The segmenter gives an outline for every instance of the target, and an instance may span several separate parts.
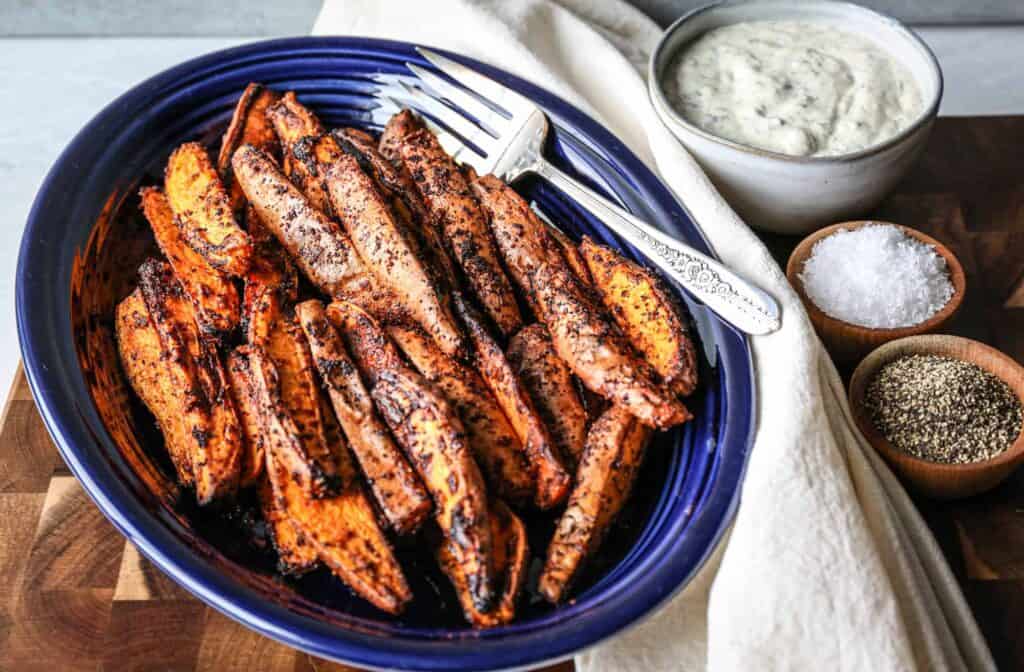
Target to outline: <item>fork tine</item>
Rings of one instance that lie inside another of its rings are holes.
[[[471,69],[432,51],[421,47],[416,47],[417,51],[434,66],[469,90],[473,92],[496,107],[502,108],[512,117],[526,116],[538,108],[526,98],[491,79]]]
[[[478,98],[430,71],[411,63],[405,64],[426,85],[425,90],[433,92],[439,97],[446,99],[457,109],[467,113],[476,120],[477,124],[497,139],[502,134],[498,129],[508,124],[505,116],[483,103]]]
[[[486,132],[467,118],[430,96],[420,89],[413,87],[401,82],[404,92],[394,96],[395,100],[406,104],[433,118],[463,140],[481,149],[485,153],[494,148],[494,139]]]

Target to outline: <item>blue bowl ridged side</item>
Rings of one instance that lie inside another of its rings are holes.
[[[715,361],[694,401],[696,419],[683,428],[660,436],[650,451],[666,451],[664,483],[636,544],[618,565],[566,605],[539,616],[489,631],[416,627],[362,609],[349,614],[287,604],[245,576],[245,567],[228,573],[199,551],[181,522],[144,502],[139,479],[119,454],[88,393],[73,342],[69,285],[72,263],[110,196],[129,198],[141,174],[155,174],[177,142],[213,135],[223,129],[239,91],[251,80],[294,91],[330,123],[368,127],[370,76],[378,72],[402,72],[404,61],[422,61],[409,44],[354,38],[299,38],[259,43],[216,53],[182,64],[137,86],[102,111],[74,139],[47,176],[31,212],[20,250],[16,292],[18,327],[26,373],[45,422],[70,468],[109,519],[166,573],[211,605],[266,635],[321,656],[370,667],[461,670],[526,666],[563,658],[635,622],[677,591],[697,570],[732,518],[754,427],[752,367],[746,340],[712,316],[701,340],[715,351]],[[564,168],[587,177],[634,212],[706,251],[704,239],[672,194],[617,139],[579,111],[534,85],[485,65],[461,59],[537,101],[552,118],[554,130],[550,154]],[[526,182],[523,193],[573,234],[586,234],[634,254],[578,208],[541,182]],[[705,310],[687,300],[692,312]]]

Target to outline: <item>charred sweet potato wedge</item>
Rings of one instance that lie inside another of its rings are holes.
[[[258,83],[250,83],[243,92],[237,103],[231,120],[222,140],[217,163],[217,168],[223,183],[229,194],[229,199],[236,215],[241,214],[245,204],[244,194],[234,179],[231,163],[231,158],[235,150],[243,144],[250,144],[264,151],[276,159],[280,157],[280,147],[276,133],[266,113],[268,108],[280,99],[280,95]]]
[[[185,379],[187,374],[179,370],[180,363],[168,357],[153,324],[140,291],[136,289],[117,306],[115,320],[115,328],[120,360],[129,384],[155,418],[180,483],[187,485],[193,483],[191,456],[199,452],[195,437],[191,431],[193,418],[190,412],[188,390],[175,385],[175,381]]]
[[[292,182],[298,186],[314,206],[329,217],[336,218],[336,214],[329,197],[325,181],[325,168],[343,154],[334,138],[330,133],[318,136],[309,136],[299,140],[290,147],[291,156],[288,175]]]
[[[313,358],[303,332],[294,319],[284,314],[277,294],[268,287],[253,304],[253,314],[249,319],[249,343],[256,347],[250,356],[251,370],[255,379],[263,379],[262,385],[269,388],[276,384],[283,411],[296,428],[298,442],[283,445],[277,459],[285,462],[291,475],[312,498],[331,496],[340,487],[342,478],[336,452],[328,442]]]
[[[320,564],[317,549],[299,531],[290,518],[282,502],[275,497],[270,480],[265,474],[259,480],[258,497],[261,511],[266,524],[269,539],[278,557],[277,570],[287,576],[299,576],[315,569]]]
[[[186,431],[196,440],[190,442],[192,470],[197,499],[202,504],[233,495],[237,487],[243,446],[242,432],[223,367],[214,344],[202,336],[198,329],[194,307],[177,281],[170,266],[164,262],[150,258],[139,268],[139,289],[162,346],[162,352],[171,372],[172,383],[185,392]]]
[[[531,467],[519,438],[487,386],[477,372],[444,354],[431,338],[415,327],[394,326],[388,329],[389,334],[420,374],[438,390],[456,410],[467,434],[467,439],[487,482],[489,491],[518,504],[526,503],[534,497],[534,487]]]
[[[236,410],[241,424],[244,448],[241,458],[239,484],[242,488],[258,484],[262,480],[265,464],[265,448],[261,417],[250,365],[249,356],[250,348],[246,346],[238,346],[228,357],[226,363],[227,376]]]
[[[461,268],[470,288],[503,335],[509,336],[521,327],[522,320],[512,287],[501,264],[494,240],[488,227],[486,217],[473,195],[469,185],[452,158],[446,153],[432,133],[425,128],[404,136],[398,146],[398,154],[412,177],[431,217],[443,234],[447,247]]]
[[[194,304],[199,325],[206,332],[217,334],[229,332],[238,325],[240,311],[238,293],[233,283],[219,271],[212,266],[185,241],[165,196],[159,189],[148,187],[141,190],[140,195],[143,212],[150,225],[157,243],[170,264],[179,282]]]
[[[358,480],[353,478],[337,494],[322,498],[315,498],[291,476],[290,466],[292,459],[288,456],[301,441],[296,426],[282,410],[283,404],[275,395],[273,376],[264,379],[257,375],[255,379],[262,410],[266,435],[266,469],[276,500],[303,540],[314,546],[320,560],[325,564],[358,595],[383,611],[394,614],[400,613],[413,596],[387,539],[378,525],[372,505],[364,493]],[[253,348],[251,358],[254,370],[265,369],[267,364],[259,348]],[[343,471],[354,471],[352,465],[344,465]]]
[[[377,503],[389,525],[398,534],[409,534],[417,530],[431,512],[432,501],[403,453],[395,444],[376,411],[371,398],[338,333],[328,319],[323,304],[315,299],[296,305],[296,316],[307,338],[323,387],[327,390],[333,409]]]
[[[390,208],[376,188],[373,180],[362,171],[354,157],[343,153],[325,168],[327,188],[335,211],[343,223],[355,248],[380,285],[388,287],[418,325],[427,331],[445,353],[452,356],[463,356],[464,349],[462,336],[446,304],[442,302],[432,280],[395,221]]]
[[[544,263],[539,268],[533,285],[542,314],[557,353],[572,369],[585,386],[612,402],[626,408],[648,426],[663,429],[682,423],[690,418],[689,412],[676,395],[660,382],[654,369],[637,355],[630,344],[606,316],[603,309],[564,264]]]
[[[330,314],[341,322],[343,333],[354,359],[371,383],[371,395],[385,422],[416,468],[434,501],[436,522],[447,540],[452,541],[455,560],[465,573],[469,598],[474,607],[485,612],[491,609],[495,598],[491,538],[485,488],[483,478],[467,444],[464,430],[453,408],[424,378],[405,365],[393,344],[371,317],[352,304],[334,303]]]
[[[504,353],[483,322],[483,317],[463,296],[456,294],[454,302],[473,347],[477,369],[519,437],[530,463],[535,485],[535,504],[542,509],[551,508],[565,501],[571,486],[571,478],[559,459],[556,447],[547,428],[541,419],[529,395],[506,358]]]
[[[347,290],[357,289],[367,282],[365,270],[351,242],[339,226],[311,204],[307,198],[279,170],[268,155],[249,145],[244,145],[236,151],[232,160],[235,176],[261,221],[290,253],[302,271],[320,290],[333,297]]]
[[[248,333],[248,322],[253,313],[253,304],[263,292],[269,289],[275,292],[281,301],[288,305],[297,300],[299,281],[298,272],[288,255],[269,231],[262,223],[253,207],[248,205],[246,211],[247,228],[253,243],[253,254],[250,267],[245,277],[243,298],[242,315],[243,330]]]
[[[592,286],[593,282],[586,262],[580,250],[567,235],[555,226],[549,224],[546,229],[557,244],[562,255],[569,267],[581,283],[587,287]],[[537,214],[538,219],[544,220]],[[531,212],[537,213],[531,208]]]
[[[437,555],[439,564],[452,583],[460,600],[466,620],[475,627],[488,628],[509,623],[515,618],[516,607],[524,586],[528,568],[529,546],[525,527],[520,519],[499,499],[492,498],[489,502],[490,527],[494,549],[494,563],[498,594],[497,603],[492,610],[485,612],[476,609],[469,597],[465,575],[457,561],[452,542],[445,540],[438,546]]]
[[[228,194],[204,146],[196,141],[179,146],[171,155],[165,168],[164,191],[185,240],[215,268],[231,275],[241,276],[248,270],[251,253],[251,241],[235,220]]]
[[[556,353],[546,329],[539,323],[524,328],[510,340],[506,356],[532,400],[540,416],[550,431],[555,444],[566,463],[574,469],[580,458],[586,440],[588,416],[569,367]]]
[[[379,151],[386,159],[396,165],[402,164],[401,147],[406,138],[416,133],[427,129],[421,119],[409,109],[404,109],[390,118],[378,142]]]
[[[544,245],[544,238],[549,235],[547,227],[516,192],[491,174],[473,180],[472,188],[488,218],[489,224],[506,267],[535,315],[542,320],[533,287],[539,267],[548,262],[549,248]],[[553,263],[565,264],[561,257],[557,257]]]
[[[304,137],[319,136],[325,134],[325,129],[316,115],[298,101],[294,92],[288,91],[277,102],[267,108],[266,115],[270,121],[277,135],[281,147],[286,151]]]
[[[389,202],[396,218],[410,234],[417,244],[420,255],[439,286],[441,293],[458,286],[457,275],[454,264],[439,235],[408,171],[402,163],[392,164],[378,151],[376,141],[369,135],[357,129],[346,128],[332,131],[341,149],[355,158],[364,172],[374,179],[379,189]]]
[[[695,347],[690,338],[681,306],[662,281],[649,271],[606,247],[597,244],[585,237],[579,247],[605,306],[635,348],[674,391],[685,396],[693,392],[697,384],[697,364]]]
[[[651,431],[623,408],[612,406],[591,427],[576,476],[576,485],[547,550],[547,559],[537,587],[543,597],[553,603],[562,602],[587,559],[597,552],[606,534],[629,494],[638,472]]]

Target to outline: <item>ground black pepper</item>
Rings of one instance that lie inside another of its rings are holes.
[[[909,355],[890,362],[881,368],[870,382],[865,393],[865,405],[875,426],[895,447],[922,459],[946,463],[967,463],[989,459],[1004,451],[1016,440],[1022,426],[1022,407],[1018,398],[1004,381],[974,364],[952,358],[933,355]]]

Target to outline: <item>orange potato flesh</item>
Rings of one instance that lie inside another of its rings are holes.
[[[637,350],[673,390],[684,396],[693,392],[697,383],[697,368],[695,347],[689,337],[679,303],[653,274],[610,249],[596,244],[588,238],[583,239],[580,249],[602,300],[616,322]]]
[[[283,574],[289,576],[299,576],[316,568],[319,563],[318,550],[302,535],[289,517],[286,509],[275,496],[269,478],[264,476],[259,479],[258,499],[271,542],[278,556],[277,569]]]
[[[251,253],[251,242],[247,234],[236,223],[228,194],[204,146],[194,141],[180,146],[171,154],[165,169],[164,192],[178,222],[183,236],[190,246],[206,259],[213,267],[231,275],[241,276],[248,270]]]
[[[130,385],[153,415],[164,438],[166,449],[176,470],[179,482],[187,485],[193,482],[191,456],[199,451],[194,445],[195,438],[190,430],[189,400],[185,389],[175,385],[175,381],[183,378],[184,374],[172,375],[171,369],[178,367],[178,363],[167,356],[139,290],[137,289],[117,306],[115,320],[119,357]]]
[[[159,189],[148,187],[141,190],[140,195],[143,212],[150,225],[158,245],[170,264],[183,288],[195,305],[198,321],[203,330],[212,333],[222,333],[230,331],[238,324],[240,311],[238,292],[232,282],[188,245],[181,233],[167,199]]]

